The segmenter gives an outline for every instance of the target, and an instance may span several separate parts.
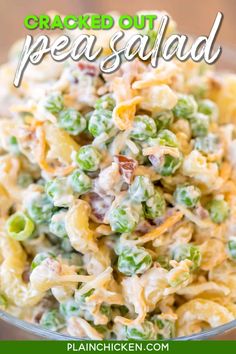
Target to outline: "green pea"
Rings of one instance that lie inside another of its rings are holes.
[[[86,145],[81,147],[76,156],[76,161],[81,169],[85,171],[96,171],[100,168],[99,167],[101,160],[101,155],[97,148],[91,145]]]
[[[106,326],[108,325],[96,325],[92,323],[91,324],[91,325],[95,330],[103,335],[103,339],[108,340],[106,339],[110,339],[110,332],[108,327]]]
[[[65,178],[62,179],[56,178],[46,183],[45,187],[47,195],[52,201],[59,192],[60,190],[64,185],[66,180]]]
[[[68,320],[71,316],[75,316],[76,317],[78,316],[83,318],[87,321],[92,325],[93,324],[92,321],[94,321],[94,317],[90,310],[89,305],[84,302],[82,303],[77,302],[75,299],[71,299],[67,301],[60,306],[60,314],[65,318]]]
[[[176,105],[173,109],[173,114],[174,112],[175,117],[179,118],[183,118],[188,119],[194,114],[197,112],[197,103],[192,95],[180,94]]]
[[[155,156],[152,156],[154,155],[149,156],[149,159],[153,165],[155,169],[160,175],[165,176],[169,176],[173,174],[178,170],[182,163],[182,155],[178,158],[168,154],[166,154],[157,160]]]
[[[146,201],[143,206],[144,212],[145,217],[148,219],[154,219],[160,217],[164,215],[166,210],[166,203],[162,192],[157,189],[156,189],[153,196],[152,196],[148,199]]]
[[[75,292],[75,299],[76,303],[80,306],[81,309],[86,309],[87,305],[86,300],[88,298],[94,293],[95,289],[93,288],[92,288],[82,295],[78,292]]]
[[[157,131],[158,131],[169,128],[169,126],[173,123],[174,119],[173,112],[170,110],[165,110],[167,111],[163,111],[154,116],[155,124],[156,122]]]
[[[152,140],[150,138],[149,144],[152,146],[157,144],[163,146],[174,147],[178,147],[178,141],[176,136],[174,133],[167,129],[162,129],[164,130],[159,131],[157,135],[157,138]]]
[[[138,202],[136,203],[147,201],[150,197],[154,195],[154,186],[152,182],[149,177],[145,176],[136,176],[134,179],[134,180],[129,189],[130,197],[133,201]]]
[[[17,184],[22,188],[26,188],[31,184],[33,183],[33,179],[31,175],[29,173],[23,172],[25,173],[20,173],[17,179]]]
[[[44,187],[45,187],[46,183],[47,183],[45,179],[41,178],[39,178],[36,182],[36,184],[41,186]]]
[[[124,305],[113,305],[112,307],[113,309],[116,314],[121,316],[124,317],[129,313],[129,309]]]
[[[54,212],[54,207],[52,203],[49,199],[46,194],[39,194],[31,199],[27,206],[27,211],[31,219],[37,224],[44,224],[49,222]]]
[[[72,266],[76,267],[76,273],[82,275],[87,275],[87,272],[85,267],[83,261],[81,254],[74,252],[74,250],[72,249],[68,251],[66,251],[61,255],[64,262],[69,265]]]
[[[209,119],[207,115],[201,113],[197,113],[193,115],[190,120],[190,124],[193,137],[203,137],[207,135],[208,134],[209,126]]]
[[[118,262],[118,270],[122,273],[126,275],[131,276],[135,274],[141,274],[151,267],[152,263],[152,258],[149,252],[144,249],[146,248],[137,247],[133,247],[131,248],[127,248],[119,255]]]
[[[170,320],[164,319],[159,315],[155,315],[153,316],[152,316],[151,320],[157,328],[157,339],[165,339],[174,338],[176,334],[175,326],[175,322]]]
[[[95,107],[96,110],[104,110],[113,111],[114,107],[115,107],[116,103],[114,99],[110,94],[108,94],[101,96],[96,102],[94,107]]]
[[[53,95],[52,93],[49,97],[48,96],[44,102],[44,106],[46,110],[47,110],[53,114],[56,114],[63,110],[64,106],[64,101],[62,95],[55,93]]]
[[[130,136],[132,137],[131,138],[143,141],[147,139],[155,136],[156,132],[156,125],[154,119],[150,117],[147,115],[138,115],[137,117],[136,115],[133,123],[133,127]]]
[[[119,235],[115,235],[116,239],[115,241],[114,239],[114,251],[116,255],[120,255],[127,247],[125,243],[121,242],[121,238],[120,237],[116,237]]]
[[[72,196],[73,195],[73,191],[71,187],[67,178],[65,177],[58,177],[46,183],[45,189],[48,196],[51,200],[55,206],[62,207],[67,207],[70,205]]]
[[[8,139],[8,148],[9,152],[15,155],[19,155],[20,152],[17,138],[14,136],[10,136]]]
[[[51,258],[55,259],[56,257],[54,253],[52,252],[41,252],[37,254],[34,258],[31,263],[31,270],[35,269],[38,266],[46,259]]]
[[[212,133],[209,133],[207,136],[203,137],[197,137],[195,140],[194,145],[195,149],[196,149],[203,153],[208,154],[214,154],[218,152],[220,150],[221,146],[220,140],[219,136],[216,135]]]
[[[67,236],[67,234],[65,226],[65,219],[66,211],[62,211],[56,212],[52,217],[50,221],[49,228],[50,232],[60,238],[63,238]]]
[[[53,234],[48,231],[48,225],[44,225],[44,227],[41,227],[39,230],[41,231],[42,228],[42,231],[47,232],[47,238],[52,246],[56,247],[60,246],[60,241],[61,241],[57,236]]]
[[[6,308],[8,304],[8,303],[7,299],[4,295],[0,294],[0,309],[3,308],[1,309],[6,309]]]
[[[172,258],[178,262],[187,259],[191,260],[193,263],[192,267],[191,265],[191,270],[193,271],[197,269],[200,265],[201,261],[201,255],[200,251],[198,247],[190,244],[179,244],[175,246],[172,252]]]
[[[99,136],[103,133],[109,133],[114,132],[116,131],[113,120],[112,119],[112,112],[108,110],[102,109],[98,110],[95,110],[90,116],[88,128],[90,133],[95,137]]]
[[[206,96],[208,90],[206,82],[202,81],[199,82],[195,84],[197,85],[192,86],[191,89],[190,93],[194,96],[196,100],[203,98]]]
[[[71,299],[65,302],[61,303],[59,308],[61,315],[65,318],[69,318],[73,316],[77,317],[81,317],[83,315],[83,311],[81,310],[79,306],[74,299]]]
[[[157,31],[153,29],[154,30],[146,29],[143,31],[143,35],[147,35],[149,38],[149,46],[152,47],[154,46],[156,39],[157,35]]]
[[[109,304],[103,303],[102,303],[100,307],[100,310],[101,314],[105,315],[108,319],[110,321],[112,317],[112,313],[111,306]]]
[[[176,157],[169,154],[165,154],[158,157],[154,155],[149,155],[149,159],[157,172],[163,176],[169,176],[175,173],[176,171],[180,166],[182,162],[182,156],[180,152],[179,153],[179,157]],[[158,145],[162,146],[166,146],[174,148],[178,148],[178,141],[175,134],[169,130],[165,129],[160,131],[159,131],[156,139],[150,139],[149,141],[149,145],[152,146]]]
[[[215,223],[218,224],[223,223],[229,216],[229,208],[228,203],[224,200],[216,199],[214,199],[207,203],[206,207],[209,212],[211,220]]]
[[[110,225],[113,231],[121,233],[130,232],[134,231],[137,225],[140,220],[140,216],[142,212],[140,209],[142,208],[140,204],[140,206],[136,206],[129,204],[125,204],[113,209],[112,210],[109,214],[109,219]]]
[[[77,110],[73,108],[69,108],[60,112],[58,118],[58,126],[66,131],[70,134],[73,135],[77,135],[84,131],[86,128],[86,124],[87,126],[86,120]]]
[[[170,259],[168,255],[159,255],[156,260],[161,266],[163,268],[167,270],[170,270],[170,266],[169,261],[170,263]]]
[[[128,145],[125,146],[121,151],[121,155],[123,155],[132,158],[137,161],[141,165],[146,163],[147,161],[147,157],[142,155],[142,147],[140,142],[136,141],[135,142],[131,139],[130,139],[135,145],[137,152],[135,153],[130,149]]]
[[[201,192],[199,188],[193,185],[189,185],[185,184],[187,185],[179,185],[176,189],[174,195],[175,199],[177,203],[178,204],[182,205],[188,208],[192,208],[196,206],[200,198],[201,194]]]
[[[76,266],[76,270],[78,266],[80,268],[84,267],[83,266],[83,262],[82,255],[78,253],[74,252],[70,252],[66,253],[63,253],[62,256],[63,260],[65,260],[67,264]]]
[[[94,111],[92,111],[94,110],[90,111],[84,114],[84,116],[86,120],[87,124],[86,123],[87,127],[86,133],[88,133],[88,124],[91,117]]]
[[[142,324],[132,325],[126,327],[126,335],[127,339],[140,340],[152,340],[156,339],[157,332],[153,323],[147,320],[145,320]]]
[[[52,180],[48,182],[47,182],[45,186],[46,192],[49,198],[51,198],[52,201],[57,197],[61,195],[63,193],[65,186],[67,183],[67,179],[65,178],[56,178]]]
[[[62,238],[61,241],[60,248],[65,252],[72,252],[73,250],[73,246],[72,248],[70,240],[68,236],[66,236]]]
[[[41,318],[40,321],[40,325],[48,330],[57,331],[65,327],[65,321],[63,317],[58,310],[50,310],[46,312],[45,312]]]
[[[213,122],[218,120],[219,112],[217,105],[211,100],[207,99],[203,99],[198,102],[198,111],[208,116],[210,120],[211,121]]]
[[[92,180],[82,171],[78,169],[73,172],[73,173],[70,177],[70,181],[72,188],[74,191],[75,192],[80,194],[80,195],[85,193],[89,191],[92,187]]]
[[[234,239],[232,239],[228,241],[227,245],[228,251],[230,255],[231,258],[235,261],[236,261],[236,240]]]
[[[130,234],[125,237],[126,238],[124,239],[118,236],[120,235],[115,234],[114,237],[113,248],[116,255],[121,255],[121,253],[126,252],[127,248],[130,248],[127,245],[126,241],[128,240],[131,241],[136,241],[138,238],[139,237],[135,234]],[[118,260],[117,259],[115,256],[114,261]],[[124,241],[125,240],[125,243]]]
[[[7,234],[12,238],[19,241],[23,241],[30,237],[33,233],[35,229],[35,227],[34,223],[25,213],[21,212],[18,212],[14,214],[7,220],[6,226]]]

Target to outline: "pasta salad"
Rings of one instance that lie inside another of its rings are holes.
[[[17,42],[10,52],[9,61],[0,68],[0,264],[0,308],[24,320],[38,324],[48,329],[81,338],[99,339],[162,339],[188,335],[227,323],[236,318],[236,80],[236,75],[216,73],[212,67],[201,63],[160,60],[157,68],[139,60],[123,63],[118,71],[109,75],[102,75],[98,68],[98,63],[78,62],[55,63],[47,58],[39,65],[28,68],[21,86],[17,89],[11,84],[20,46]],[[98,34],[106,53],[110,50],[103,35]],[[175,22],[171,20],[170,32],[176,30]]]

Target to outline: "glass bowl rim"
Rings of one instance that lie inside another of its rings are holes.
[[[67,341],[84,340],[84,338],[73,337],[62,333],[52,331],[44,328],[39,325],[30,323],[20,319],[12,315],[7,313],[4,311],[0,310],[0,319],[7,323],[16,327],[22,330],[24,330],[34,335],[43,337],[49,340],[65,340]],[[170,339],[175,341],[196,340],[202,340],[209,339],[220,334],[223,334],[231,330],[236,329],[236,319],[232,321],[220,326],[204,331],[194,334],[187,336],[178,337]]]

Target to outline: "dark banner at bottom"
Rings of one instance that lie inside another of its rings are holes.
[[[10,353],[11,354],[16,353],[21,354],[50,354],[54,353],[58,354],[73,353],[115,353],[119,352],[128,353],[159,353],[166,352],[171,353],[190,354],[195,354],[211,352],[215,354],[222,353],[232,354],[235,353],[236,347],[236,341],[102,341],[72,341],[68,342],[64,341],[0,341],[0,353],[6,354]]]

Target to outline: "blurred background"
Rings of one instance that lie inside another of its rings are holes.
[[[104,13],[111,11],[117,11],[124,13],[132,14],[141,10],[166,10],[173,18],[177,23],[180,32],[189,33],[198,36],[204,34],[208,34],[217,12],[220,11],[224,14],[224,21],[218,35],[218,41],[223,47],[223,55],[219,61],[222,67],[229,61],[226,67],[235,69],[236,65],[236,44],[235,33],[236,25],[235,21],[236,7],[236,0],[196,0],[192,1],[186,0],[108,0],[0,0],[0,63],[4,62],[7,58],[7,52],[11,45],[18,39],[30,32],[24,29],[23,23],[25,15],[34,14],[39,15],[50,10],[54,10],[60,13],[67,14],[82,14],[87,12]],[[0,321],[0,339],[22,339],[22,331],[16,329],[10,331],[6,324]],[[235,339],[231,334],[226,339]],[[27,339],[32,339],[29,334]]]
[[[211,27],[217,11],[223,12],[224,16],[224,20],[218,38],[218,42],[223,45],[223,49],[227,47],[236,49],[235,28],[236,0],[199,0],[195,1],[183,0],[117,0],[56,0],[0,0],[0,63],[7,59],[7,51],[13,42],[26,34],[27,32],[23,25],[24,16],[31,14],[39,14],[44,13],[50,10],[55,10],[61,13],[68,14],[80,14],[87,12],[104,13],[110,11],[118,11],[124,13],[132,14],[141,10],[166,10],[174,19],[177,23],[180,31],[187,32],[196,35],[207,34]],[[222,53],[229,54],[226,48]]]

